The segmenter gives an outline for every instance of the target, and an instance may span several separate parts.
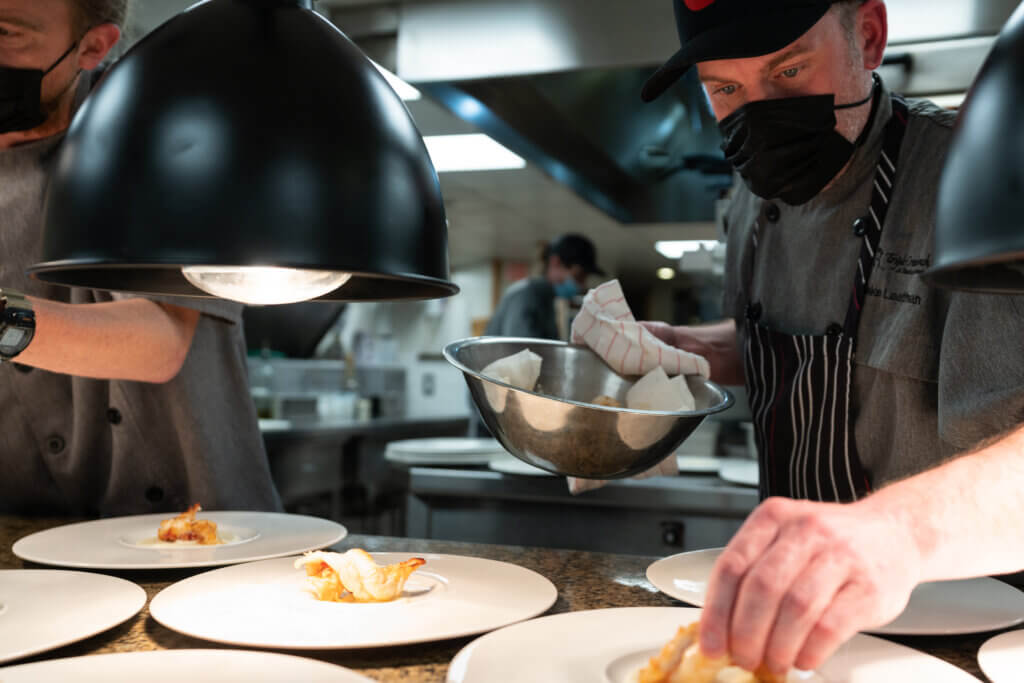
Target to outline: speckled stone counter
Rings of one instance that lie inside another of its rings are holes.
[[[352,535],[334,547],[337,551],[359,546],[371,551],[460,554],[509,562],[534,570],[550,579],[558,589],[558,599],[547,614],[599,608],[631,606],[677,606],[682,604],[658,592],[645,578],[646,567],[657,558],[637,556],[385,537]],[[419,645],[351,651],[291,652],[346,666],[382,683],[397,681],[444,682],[449,661],[472,637]],[[147,607],[125,624],[87,640],[18,662],[101,653],[180,648],[222,647],[168,630],[151,618]],[[889,639],[940,657],[984,680],[976,661],[977,648],[994,633],[965,636]],[[34,519],[0,516],[0,569],[35,568],[12,555],[11,546],[16,540],[28,534],[75,520],[57,519]],[[142,585],[150,599],[169,584],[197,573],[194,569],[160,571],[109,572]]]

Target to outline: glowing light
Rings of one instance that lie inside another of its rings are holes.
[[[518,169],[526,166],[525,160],[486,135],[482,134],[466,134],[462,135],[428,136],[424,140],[429,154],[437,172],[474,171],[508,169]]]
[[[339,288],[351,278],[351,274],[343,272],[269,267],[187,266],[182,269],[183,274],[190,283],[210,295],[251,305],[273,305],[299,302],[320,297]]]
[[[685,253],[701,251],[703,249],[711,250],[719,243],[715,240],[677,240],[675,241],[656,241],[655,248],[658,252],[667,258],[675,260],[681,258]]]
[[[662,280],[666,281],[671,280],[675,277],[676,273],[674,269],[666,267],[657,269],[657,277]]]

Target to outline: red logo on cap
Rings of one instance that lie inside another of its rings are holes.
[[[713,4],[717,0],[684,0],[687,8],[694,12],[697,12],[702,10]]]

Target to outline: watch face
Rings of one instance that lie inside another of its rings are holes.
[[[12,353],[20,350],[20,346],[27,334],[25,330],[14,327],[7,327],[0,336],[0,352],[5,353]]]

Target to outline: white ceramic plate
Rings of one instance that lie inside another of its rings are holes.
[[[0,679],[5,683],[38,683],[42,681],[74,681],[78,683],[109,683],[113,681],[144,681],[148,683],[180,683],[184,681],[202,681],[206,683],[279,683],[283,681],[301,681],[305,683],[372,683],[372,680],[343,667],[303,657],[271,653],[228,650],[198,649],[183,649],[94,655],[44,661],[7,668],[0,671]]]
[[[462,466],[477,466],[488,465],[491,459],[498,455],[498,452],[461,454],[455,453],[445,454],[441,453],[430,455],[416,455],[400,453],[385,452],[385,459],[394,463],[412,466],[447,465]]]
[[[528,476],[558,476],[534,466],[510,455],[502,455],[504,456],[492,457],[488,464],[490,469],[501,473]]]
[[[195,575],[165,589],[152,600],[149,611],[160,624],[184,634],[216,642],[256,647],[299,649],[338,649],[386,646],[432,641],[480,633],[541,614],[553,604],[558,594],[553,584],[537,573],[512,564],[470,557],[426,554],[426,564],[411,575],[402,597],[391,603],[355,604],[317,601],[306,588],[305,570],[293,568],[294,557],[239,565]],[[413,553],[373,553],[375,560],[384,565],[412,558]]]
[[[497,440],[463,437],[441,437],[437,438],[414,439],[388,442],[386,450],[392,453],[413,456],[431,457],[440,454],[455,454],[459,455],[478,454],[492,454],[505,451]]]
[[[1019,683],[1024,677],[1024,630],[1017,630],[995,636],[983,643],[978,652],[978,663],[983,673],[994,683]]]
[[[680,473],[694,473],[698,474],[713,473],[717,473],[722,463],[722,459],[714,456],[690,455],[676,455],[677,463]]]
[[[329,520],[301,515],[240,511],[203,511],[197,517],[217,522],[218,531],[228,541],[221,545],[208,546],[153,543],[160,522],[175,515],[168,513],[111,518],[62,526],[35,533],[18,540],[12,547],[13,553],[24,560],[48,565],[78,568],[115,570],[185,568],[216,566],[283,556],[326,547],[344,538],[348,531],[342,526]]]
[[[732,483],[748,486],[758,486],[759,480],[759,465],[757,461],[753,460],[731,458],[722,462],[718,472],[718,476],[725,481]]]
[[[141,610],[146,601],[145,591],[134,583],[105,575],[64,570],[0,570],[0,662],[7,662],[81,640],[109,629],[131,618]],[[0,680],[7,683],[6,670],[0,671]]]
[[[988,577],[964,580],[927,583],[919,585],[913,592],[905,611],[891,623],[867,632],[892,635],[946,635],[975,633],[1004,628],[1024,622],[1024,593],[1005,583]],[[699,606],[703,605],[709,576],[721,549],[710,549],[669,556],[650,565],[646,573],[648,580],[657,588],[668,595],[684,602]]]
[[[700,610],[692,608],[662,607],[632,607],[573,612],[543,617],[502,629],[478,638],[460,651],[449,666],[447,683],[536,683],[627,683],[632,675],[674,635],[678,627],[699,619]],[[977,679],[945,662],[906,647],[868,636],[857,635],[842,648],[817,672],[792,672],[788,679],[793,683],[878,683],[882,682],[919,683],[977,683]]]
[[[508,452],[494,439],[443,437],[395,441],[388,443],[385,452],[385,458],[392,462],[409,465],[487,465],[491,459]]]
[[[286,419],[260,418],[258,421],[258,425],[261,430],[276,431],[289,429],[292,425],[291,421]]]

